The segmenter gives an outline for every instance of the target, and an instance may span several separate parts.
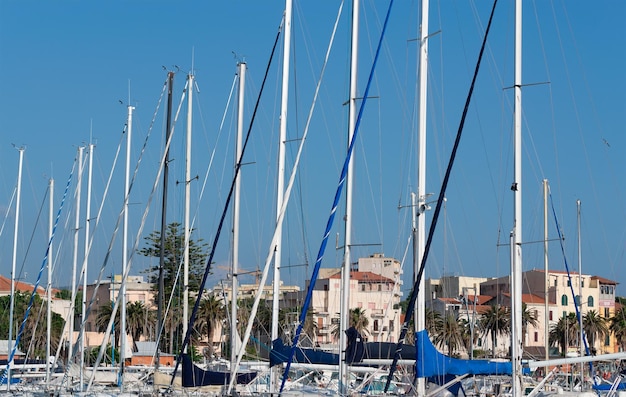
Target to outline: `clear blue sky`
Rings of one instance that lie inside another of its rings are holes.
[[[168,69],[177,71],[174,92],[174,108],[180,101],[187,73],[193,69],[199,90],[194,103],[192,173],[200,178],[192,183],[192,209],[198,237],[212,243],[233,173],[234,99],[227,105],[238,59],[248,62],[246,120],[248,124],[285,5],[280,1],[166,2],[160,1],[44,2],[0,1],[0,215],[5,226],[0,237],[0,272],[8,277],[12,260],[14,207],[6,214],[17,177],[18,152],[11,145],[25,146],[17,267],[19,277],[34,282],[45,251],[48,210],[44,197],[50,175],[56,180],[55,207],[56,212],[79,145],[95,142],[92,217],[96,216],[126,119],[126,103],[136,106],[131,159],[133,169],[155,113],[155,122],[131,197],[130,232],[132,246],[155,179],[164,137],[164,103],[156,110]],[[566,237],[565,252],[570,269],[577,270],[576,199],[582,200],[582,272],[619,281],[618,293],[625,295],[624,253],[626,237],[625,175],[626,53],[626,4],[614,1],[595,3],[571,2],[524,2],[524,131],[523,221],[524,269],[543,268],[542,227],[541,180],[549,179],[557,215]],[[451,274],[488,277],[508,274],[508,236],[512,226],[512,95],[513,71],[513,1],[500,1],[449,188],[447,206],[439,226],[427,268],[427,278]],[[411,228],[408,210],[397,207],[408,204],[410,190],[416,190],[415,85],[419,3],[396,0],[355,151],[354,258],[379,251],[402,260]],[[283,258],[285,283],[304,285],[314,263],[333,198],[345,150],[351,4],[346,3],[313,119],[296,192],[292,197],[286,219]],[[427,168],[427,191],[437,194],[459,122],[491,3],[445,0],[431,3]],[[270,70],[242,171],[241,267],[251,271],[264,264],[275,216],[275,183],[282,41]],[[295,2],[288,132],[288,171],[291,167],[340,2]],[[125,149],[123,145],[108,198],[104,204],[89,263],[89,282],[93,281],[101,267],[122,203]],[[359,90],[362,94],[388,2],[364,0],[361,15]],[[184,165],[184,135],[187,108],[183,103],[172,146],[168,222],[182,221]],[[60,251],[54,285],[70,285],[73,249],[73,180],[55,244]],[[215,256],[216,270],[208,286],[223,280],[230,257],[230,215]],[[323,267],[338,266],[342,252],[335,249],[335,234],[343,245],[343,209],[339,209]],[[141,238],[159,227],[161,192],[159,184]],[[104,275],[121,272],[120,233]],[[564,271],[564,260],[558,243],[550,242],[550,268]],[[133,258],[133,275],[150,266],[146,258]],[[215,155],[201,200],[201,189],[213,151]],[[410,289],[410,264],[404,272],[406,290]],[[81,259],[85,240],[83,228],[79,235]],[[550,237],[557,237],[551,217]],[[82,198],[81,217],[85,216],[86,201]]]

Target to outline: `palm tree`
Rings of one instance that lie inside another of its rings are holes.
[[[453,313],[448,313],[443,320],[443,328],[434,339],[434,340],[442,349],[447,347],[448,355],[452,356],[460,347],[465,346],[463,338],[463,330],[461,325]]]
[[[549,332],[549,342],[550,346],[558,345],[563,355],[565,355],[569,346],[577,344],[578,336],[578,321],[575,313],[570,313],[566,316],[560,318],[558,322],[552,326]]]
[[[604,336],[609,334],[609,327],[606,319],[602,317],[594,310],[589,310],[583,317],[583,329],[588,339],[589,344],[592,351],[595,355],[595,343],[598,338],[603,338]]]
[[[350,310],[349,315],[349,325],[354,328],[362,335],[366,335],[370,332],[368,330],[369,320],[365,313],[365,310],[361,308],[355,308]]]
[[[218,326],[226,316],[225,309],[222,300],[218,299],[216,296],[212,294],[201,300],[196,323],[196,330],[201,335],[206,335],[208,342],[208,349],[207,356],[212,357],[214,349],[213,343],[213,339]]]
[[[481,315],[478,324],[484,335],[490,334],[492,341],[492,354],[494,358],[496,354],[497,339],[499,335],[508,335],[510,332],[510,319],[509,310],[506,308],[498,304],[499,305],[493,305]]]
[[[609,330],[613,333],[616,339],[622,350],[626,350],[626,306],[621,306],[615,313],[615,314],[610,320]]]
[[[283,333],[280,337],[289,337],[295,333],[295,329],[299,323],[300,315],[300,309],[295,307],[293,308],[281,309],[279,312],[279,324]],[[309,308],[303,325],[302,326],[302,333],[308,337],[311,341],[315,341],[318,329],[318,325],[314,318],[316,314],[312,308]]]
[[[444,323],[441,313],[430,308],[426,308],[425,313],[425,328],[430,336],[431,338],[436,337],[439,332],[443,329]]]
[[[526,303],[522,302],[522,307],[522,346],[526,346],[525,341],[528,328],[529,324],[535,327],[538,325],[538,320],[537,315],[535,310],[529,310]]]
[[[146,333],[147,329],[151,328],[155,322],[154,312],[148,309],[148,307],[142,302],[136,301],[127,303],[126,316],[126,324],[127,330],[131,335],[134,341],[139,340],[140,336]]]
[[[110,304],[106,304],[101,306],[97,309],[95,324],[97,328],[98,332],[106,332],[111,316],[113,312],[113,308],[114,302],[111,301]],[[119,309],[116,313],[114,324],[115,341],[114,343],[116,348],[119,344],[120,328],[120,312]]]
[[[354,308],[350,309],[348,318],[349,322],[349,327],[353,327],[363,336],[369,333],[368,329],[369,321],[365,313],[365,310],[361,308]],[[339,339],[340,327],[340,323],[338,322],[336,323],[331,332],[335,340]]]

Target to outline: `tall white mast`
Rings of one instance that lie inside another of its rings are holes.
[[[351,254],[352,236],[352,205],[354,170],[354,156],[352,156],[349,161],[346,177],[346,200],[345,233],[342,280],[340,319],[340,355],[339,378],[339,393],[343,395],[347,394],[348,379],[347,366],[345,360],[345,352],[347,345],[347,339],[345,332],[349,327],[350,299],[349,301],[350,285]],[[358,49],[359,16],[360,0],[353,0],[352,19],[351,48],[350,78],[348,134],[348,143],[352,141],[356,124],[357,110],[356,105],[357,95]]]
[[[420,36],[419,77],[419,90],[418,141],[418,170],[417,191],[418,209],[413,202],[414,218],[417,217],[417,242],[417,254],[415,258],[414,269],[414,277],[416,277],[424,255],[425,245],[425,230],[426,188],[426,143],[427,91],[428,85],[427,81],[428,61],[428,42],[429,0],[422,0]],[[425,316],[424,312],[425,304],[425,282],[423,276],[418,287],[418,292],[415,310],[416,331],[420,331],[425,329]],[[417,389],[416,392],[419,397],[425,395],[425,382],[423,378],[418,378],[416,385]]]
[[[51,312],[52,298],[51,292],[52,288],[52,277],[51,272],[54,261],[53,258],[53,248],[52,241],[54,218],[54,179],[50,178],[49,183],[49,225],[48,236],[49,243],[48,247],[47,268],[47,313],[46,354],[46,387],[48,387],[50,383],[50,366],[51,344],[52,310]]]
[[[549,360],[549,286],[549,270],[548,247],[548,180],[544,178],[543,183],[544,218],[544,277],[545,275],[544,284],[544,335],[545,357],[545,361]],[[544,369],[544,374],[548,374],[549,368],[547,365]]]
[[[74,334],[75,323],[74,319],[76,310],[75,303],[75,299],[77,288],[77,265],[79,240],[80,218],[81,196],[83,165],[84,146],[78,147],[78,176],[75,194],[75,213],[74,236],[73,258],[72,277],[72,293],[71,295],[73,298],[70,304],[71,309],[69,321],[69,352],[73,351],[74,343]]]
[[[583,357],[585,355],[584,346],[584,333],[582,321],[582,296],[583,298],[582,289],[582,262],[581,239],[581,200],[578,199],[576,202],[577,208],[577,225],[578,247],[578,287],[579,291],[578,295],[578,299],[574,299],[574,304],[578,306],[579,312],[579,341],[580,357]],[[584,367],[581,363],[581,377],[583,374]]]
[[[522,0],[515,0],[515,15],[516,19],[515,30],[515,69],[514,92],[515,97],[514,110],[514,123],[515,127],[514,150],[514,181],[512,187],[514,194],[514,225],[513,238],[514,250],[512,270],[512,288],[511,292],[512,322],[512,362],[513,380],[512,397],[522,397],[521,369],[522,347],[522,296],[521,292],[522,282],[522,175],[522,94],[521,90],[522,84]]]
[[[11,353],[13,346],[13,319],[15,300],[14,302],[15,290],[15,280],[17,253],[17,247],[19,223],[19,219],[21,196],[21,184],[23,161],[24,147],[16,148],[19,152],[18,181],[17,179],[16,207],[15,214],[14,232],[13,251],[12,260],[11,283],[10,308],[9,323],[8,354]],[[11,377],[11,371],[12,361],[7,364],[7,391],[10,391]]]
[[[132,128],[132,120],[134,107],[128,104],[127,129],[126,154],[125,183],[124,188],[124,211],[123,222],[122,253],[122,275],[126,274],[128,263],[128,204],[130,185],[130,166],[131,150]],[[120,369],[118,382],[122,392],[124,388],[123,381],[126,353],[126,288],[125,282],[122,282],[118,292],[121,296],[120,305],[121,305],[120,312],[120,350],[119,354],[120,364]]]
[[[81,321],[82,325],[80,331],[81,336],[80,338],[81,342],[80,349],[81,358],[80,362],[81,366],[80,377],[80,388],[83,392],[84,379],[83,368],[85,364],[85,333],[84,326],[86,323],[86,317],[85,319],[87,304],[86,306],[87,290],[87,274],[89,250],[90,222],[92,179],[93,160],[94,144],[90,143],[88,153],[89,158],[88,163],[87,202],[86,200],[85,239],[84,262],[82,278],[83,282],[82,305],[82,312]]]
[[[285,4],[283,34],[284,34],[281,98],[279,141],[278,154],[277,183],[276,217],[277,221],[283,205],[284,187],[285,160],[287,133],[287,117],[289,90],[290,59],[292,16],[292,0],[286,0]],[[277,237],[276,242],[274,260],[273,294],[272,309],[271,341],[277,339],[279,335],[278,328],[279,305],[280,295],[280,271],[282,255],[282,222],[276,224]],[[272,368],[271,385],[271,390],[275,391],[276,368]]]
[[[185,163],[186,161],[185,181],[184,238],[184,255],[183,259],[184,263],[183,278],[183,335],[187,334],[188,327],[189,293],[189,261],[190,225],[190,195],[191,173],[191,156],[192,134],[192,116],[194,81],[193,71],[188,75],[187,90],[188,98],[187,121],[186,152]],[[185,353],[187,348],[185,345]]]
[[[234,377],[237,354],[240,348],[239,343],[240,339],[238,335],[237,322],[237,315],[238,309],[237,305],[238,287],[239,233],[240,201],[240,190],[242,170],[240,168],[235,180],[235,187],[233,201],[233,252],[232,275],[231,323],[231,371],[233,372],[230,377]],[[244,121],[244,99],[245,87],[246,63],[241,61],[238,65],[239,86],[238,99],[237,130],[235,153],[235,169],[241,156],[242,148]]]

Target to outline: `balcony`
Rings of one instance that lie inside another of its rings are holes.
[[[384,317],[384,313],[383,309],[371,309],[371,317],[374,318],[380,318]]]

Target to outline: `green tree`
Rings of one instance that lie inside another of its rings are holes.
[[[425,313],[425,328],[429,334],[430,338],[434,340],[443,329],[444,327],[444,320],[441,314],[437,311],[430,308],[426,308]]]
[[[615,312],[614,316],[610,318],[610,323],[609,328],[610,332],[612,332],[621,348],[623,351],[626,350],[626,306],[620,306],[618,310]]]
[[[46,353],[47,335],[46,323],[47,309],[47,304],[39,295],[35,295],[33,299],[33,304],[23,330],[18,347],[22,351],[28,353],[29,357],[45,357]],[[14,298],[14,302],[13,323],[14,327],[12,335],[15,340],[24,319],[25,313],[31,298],[31,294],[16,291]],[[10,296],[4,296],[0,298],[0,339],[8,340],[10,304]],[[51,320],[52,324],[51,335],[51,349],[55,350],[59,344],[64,325],[64,319],[58,314],[53,312]]]
[[[156,316],[153,310],[151,310],[142,302],[136,301],[134,302],[128,302],[126,306],[126,323],[127,331],[132,337],[134,341],[138,341],[140,337],[148,332],[156,323]]]
[[[213,346],[213,339],[218,326],[226,317],[226,312],[222,300],[218,298],[215,295],[211,294],[201,300],[195,325],[196,332],[201,335],[206,336],[209,344],[207,354],[209,358],[213,356],[214,349]]]
[[[465,346],[463,338],[463,328],[453,313],[448,313],[443,320],[443,328],[434,339],[434,342],[443,349],[447,347],[447,354],[451,356],[461,347]]]
[[[145,245],[138,253],[144,256],[159,258],[163,247],[164,258],[163,269],[164,290],[159,292],[159,265],[152,266],[146,272],[153,286],[153,290],[163,295],[163,302],[171,302],[167,318],[164,318],[164,329],[160,339],[161,347],[168,346],[169,353],[175,353],[177,345],[182,343],[182,309],[183,292],[182,279],[182,265],[185,243],[184,230],[179,223],[173,222],[167,226],[164,239],[164,247],[161,246],[161,231],[153,231],[149,236],[144,237]],[[190,292],[198,292],[206,264],[207,252],[207,246],[202,239],[189,239],[189,283],[188,287]],[[155,301],[159,296],[155,294]]]
[[[522,346],[526,346],[526,334],[528,330],[528,326],[531,325],[535,328],[538,324],[538,320],[536,311],[528,309],[527,304],[523,302],[522,305]]]
[[[180,286],[182,283],[182,270],[179,274],[179,268],[182,263],[185,241],[184,234],[184,230],[178,222],[172,222],[166,228],[163,272],[165,289],[164,293],[165,301],[170,296],[175,286]],[[194,240],[190,238],[189,245],[189,291],[198,291],[204,271],[206,263],[208,245],[201,239]],[[146,245],[138,253],[144,256],[160,258],[161,250],[161,231],[153,231],[150,235],[144,238]],[[153,285],[153,289],[158,290],[159,272],[159,264],[149,268],[146,272],[149,276],[149,280]],[[180,274],[179,281],[175,278]]]
[[[114,302],[111,301],[109,305],[103,305],[98,308],[96,312],[96,317],[95,324],[98,332],[106,332],[111,317],[113,312],[113,308]],[[119,347],[120,329],[120,310],[118,309],[116,313],[114,324],[114,328],[115,340],[114,346],[116,349]]]
[[[550,346],[558,345],[562,355],[565,355],[569,346],[577,344],[578,338],[578,321],[575,313],[568,313],[568,315],[561,317],[557,323],[552,326],[549,332],[549,342]]]
[[[602,338],[610,333],[608,324],[606,319],[602,317],[594,310],[589,310],[583,317],[582,321],[583,325],[583,329],[588,339],[589,345],[592,350],[592,353],[595,354],[595,344],[597,339]]]
[[[369,320],[365,312],[365,309],[359,308],[350,309],[348,317],[348,327],[353,327],[365,338],[369,333],[368,327],[369,325]],[[336,340],[339,339],[340,329],[340,324],[338,321],[331,331],[333,336]]]
[[[299,324],[300,314],[300,307],[293,307],[291,308],[281,309],[279,312],[279,325],[282,332],[281,337],[291,338],[295,335],[296,329]],[[305,317],[305,321],[302,327],[302,331],[300,340],[302,341],[302,336],[307,336],[313,343],[316,339],[318,328],[317,322],[315,320],[315,316],[316,314],[312,308],[309,308]]]
[[[481,315],[479,319],[478,325],[484,336],[490,335],[492,340],[492,355],[494,358],[496,354],[497,340],[499,335],[508,335],[510,332],[510,314],[508,309],[500,305],[492,305],[483,313]]]

